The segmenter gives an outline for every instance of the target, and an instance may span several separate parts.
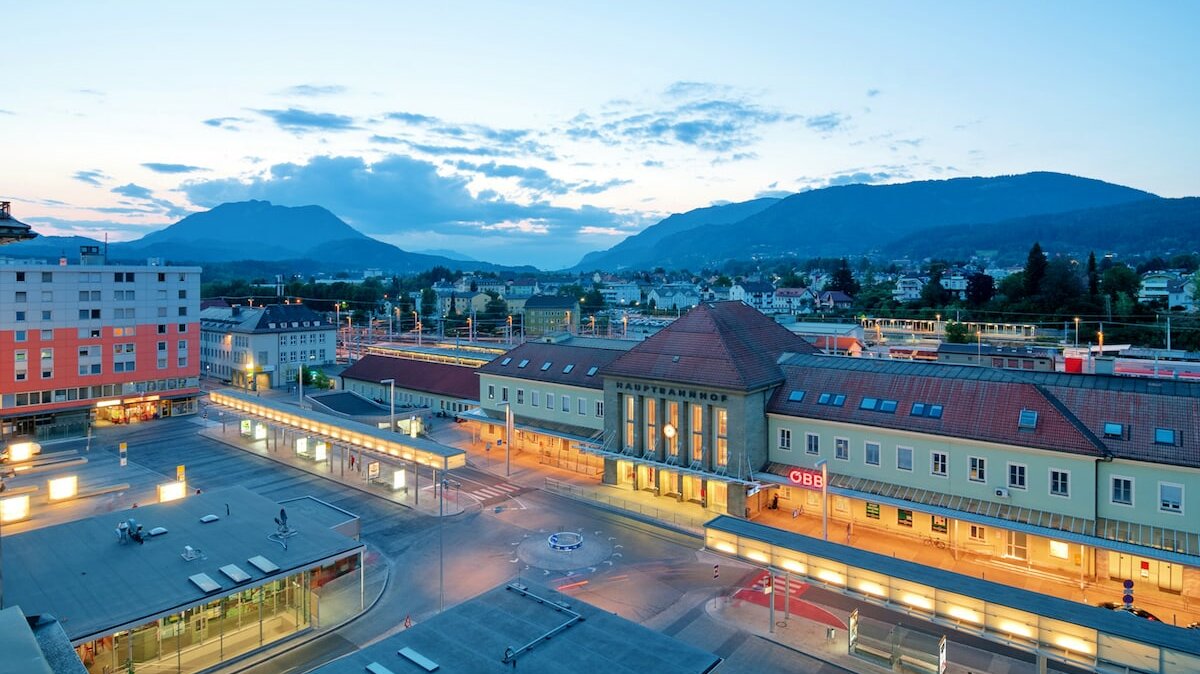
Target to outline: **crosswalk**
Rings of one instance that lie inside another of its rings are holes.
[[[479,487],[471,491],[466,491],[466,493],[482,502],[500,498],[505,498],[521,490],[520,486],[502,482],[494,485]]]

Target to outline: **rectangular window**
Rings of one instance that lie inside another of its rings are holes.
[[[885,399],[880,402],[878,410],[883,413],[895,413],[898,405],[897,401],[893,400],[887,400]]]
[[[571,408],[570,405],[570,397],[563,394],[561,402],[561,411],[565,413],[569,413]]]
[[[1133,479],[1124,477],[1114,476],[1111,479],[1111,499],[1112,503],[1122,505],[1133,506]]]
[[[1066,542],[1051,540],[1049,542],[1049,556],[1060,559],[1067,559],[1069,556],[1069,546]]]
[[[806,453],[814,455],[819,454],[819,435],[812,433],[806,433]]]
[[[18,303],[25,303],[27,300],[27,291],[16,291],[14,295],[14,301]]]
[[[41,341],[53,341],[53,329],[44,329],[40,331],[39,336]]]
[[[53,274],[52,272],[41,272],[41,279],[43,283],[52,283]]]
[[[24,322],[26,319],[26,311],[15,311],[15,320],[18,322]]]
[[[488,385],[487,390],[487,396],[489,400],[495,400],[495,385]]]
[[[849,438],[835,438],[835,458],[842,460],[849,460],[849,453],[848,449],[849,445]]]
[[[897,470],[912,471],[913,467],[913,450],[911,447],[899,446],[897,448]]]
[[[778,447],[783,450],[791,450],[791,429],[780,428],[778,431]]]
[[[866,442],[864,446],[865,452],[865,463],[868,465],[880,465],[880,444],[876,442]]]
[[[23,330],[14,331],[14,342],[25,342],[27,339],[27,331]]]
[[[1182,514],[1183,510],[1183,486],[1179,484],[1159,482],[1160,511],[1174,513]]]
[[[636,413],[636,397],[631,395],[627,395],[623,397],[625,401],[624,410],[624,423],[625,437],[624,448],[630,450],[634,448],[634,440],[636,425],[635,413]]]
[[[509,402],[509,393],[507,387],[502,387],[501,392],[501,402]]]
[[[548,411],[555,411],[555,397],[553,393],[547,392],[545,395],[545,406]]]
[[[976,482],[986,482],[986,459],[981,457],[969,457],[969,480]]]
[[[727,408],[714,408],[715,425],[716,457],[718,466],[727,466],[729,458],[728,453],[728,429]]]
[[[536,391],[530,391],[530,401],[532,407],[540,407],[540,392]]]
[[[586,415],[586,399],[581,397],[577,399],[577,411],[579,415]]]
[[[931,522],[930,526],[932,532],[945,534],[948,533],[948,521],[947,517],[940,515],[931,515]]]
[[[875,410],[878,402],[876,398],[868,397],[864,397],[860,403],[860,409],[869,410]]]
[[[1160,428],[1156,428],[1154,434],[1154,444],[1175,445],[1175,431],[1172,429]]]
[[[870,502],[866,502],[865,505],[866,518],[878,520],[880,519],[880,504]]]
[[[658,442],[657,399],[653,398],[644,398],[644,431],[643,446],[646,451],[657,451]]]
[[[933,451],[931,454],[931,475],[944,477],[948,476],[948,456],[946,452]]]
[[[1050,494],[1056,496],[1069,497],[1070,481],[1070,476],[1069,471],[1054,469],[1050,469]]]
[[[1031,430],[1035,429],[1037,425],[1038,414],[1036,410],[1022,409],[1019,414],[1018,422],[1018,426],[1020,429]]]
[[[1123,424],[1112,422],[1105,422],[1103,428],[1103,435],[1107,438],[1119,438],[1123,437]]]
[[[524,389],[516,389],[516,404],[520,405],[524,405]]]
[[[703,438],[704,408],[700,405],[693,404],[689,406],[690,412],[690,420],[691,442],[690,446],[691,456],[691,462],[696,463],[702,462],[703,457]]]
[[[604,412],[604,402],[601,400],[597,400],[595,403],[595,416],[602,419]],[[548,397],[547,407],[553,406]]]
[[[1019,489],[1023,490],[1027,488],[1027,466],[1022,464],[1008,463],[1008,480],[1007,484],[1010,489]]]
[[[913,526],[913,513],[911,510],[901,509],[897,509],[897,525],[910,528]]]
[[[666,404],[666,423],[670,428],[669,433],[665,427],[664,430],[666,437],[666,444],[668,456],[678,457],[678,446],[679,412],[680,410],[679,403],[675,401],[668,401]]]
[[[972,542],[986,542],[986,527],[975,524],[970,524],[969,537]]]

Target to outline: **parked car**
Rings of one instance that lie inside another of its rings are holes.
[[[1099,607],[1111,610],[1125,612],[1150,621],[1161,622],[1158,617],[1146,610],[1135,607],[1126,607],[1124,604],[1115,602],[1105,602],[1098,604]]]

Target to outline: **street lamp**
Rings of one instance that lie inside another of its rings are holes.
[[[1079,345],[1079,336],[1080,320],[1079,316],[1074,318],[1075,326],[1075,347],[1077,348]]]
[[[444,611],[444,507],[445,493],[448,485],[448,481],[445,477],[443,467],[443,476],[440,484],[439,511],[439,522],[438,526],[439,534],[439,612]]]
[[[414,328],[417,332],[417,336],[418,346],[422,345],[421,344],[422,334],[422,324],[419,318],[419,315],[417,311],[412,311],[414,318]]]
[[[821,459],[816,462],[815,467],[820,469],[822,477],[821,483],[822,497],[822,540],[828,541],[828,465],[826,459]]]
[[[506,321],[507,325],[508,337],[508,344],[512,346],[513,340],[513,319],[512,315],[508,315]]]
[[[395,432],[395,397],[394,399],[395,382],[394,378],[380,380],[379,384],[388,384],[390,387],[390,397],[389,432]]]
[[[505,473],[506,477],[511,476],[511,465],[510,461],[513,430],[513,414],[510,401],[500,402],[500,406],[505,408],[506,413],[505,422],[506,439],[505,440]]]
[[[982,331],[977,329],[977,364],[982,365],[981,348]]]

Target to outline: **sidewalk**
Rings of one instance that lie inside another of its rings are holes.
[[[457,489],[446,489],[444,504],[439,502],[436,486],[427,469],[422,469],[421,474],[414,473],[412,465],[369,450],[347,452],[345,447],[330,439],[327,460],[318,462],[299,456],[282,442],[278,443],[271,439],[255,440],[241,436],[233,416],[227,413],[225,422],[195,417],[194,421],[201,426],[200,435],[208,438],[379,497],[429,516],[449,516],[461,514],[465,508],[473,506],[474,502],[461,496]],[[391,480],[394,470],[406,469],[406,479],[410,486],[401,490],[392,490]],[[379,477],[375,480],[369,480],[367,466],[371,462],[380,462]],[[355,459],[353,469],[350,460],[352,455]]]

